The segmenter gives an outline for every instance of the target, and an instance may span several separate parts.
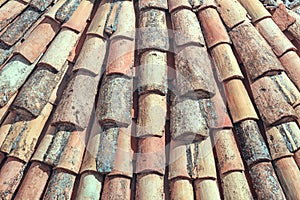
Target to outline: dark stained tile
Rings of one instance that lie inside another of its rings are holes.
[[[270,77],[264,77],[251,84],[251,87],[255,103],[266,126],[277,124],[284,122],[288,122],[297,119],[296,114],[291,105],[287,103],[277,87]]]
[[[249,79],[253,81],[258,78],[267,75],[272,75],[284,70],[281,64],[267,43],[254,27],[249,23],[243,23],[229,32],[235,48],[237,51],[245,67],[247,75],[248,75]],[[249,48],[244,48],[246,44]]]
[[[42,12],[44,12],[50,5],[53,1],[54,0],[32,0],[29,5],[34,8]]]
[[[142,10],[152,8],[160,9],[164,9],[167,10],[168,8],[168,1],[166,0],[158,0],[160,1],[154,0],[143,0],[139,1],[139,9]]]
[[[288,27],[294,23],[296,19],[288,13],[288,12],[284,4],[282,3],[281,2],[272,14],[272,18],[277,25],[280,29],[282,31],[286,30]]]
[[[61,22],[68,21],[72,15],[78,7],[80,3],[80,0],[68,0],[60,7],[56,13],[55,18],[59,21]]]
[[[271,14],[270,14],[259,0],[253,0],[255,1],[247,0],[239,0],[239,1],[242,5],[247,11],[250,16],[251,16],[251,20],[252,22],[256,22],[260,20],[271,16]]]
[[[131,179],[125,177],[121,177],[115,176],[117,177],[106,177],[105,180],[103,187],[102,196],[101,194],[101,199],[111,200],[118,199],[130,199],[131,195],[131,187],[130,189],[131,183]]]

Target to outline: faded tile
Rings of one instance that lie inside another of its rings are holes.
[[[210,199],[221,200],[220,194],[217,181],[215,180],[203,179],[199,179],[194,181],[194,187],[196,199]]]
[[[189,0],[168,0],[168,4],[169,10],[171,13],[177,10],[182,9],[190,9],[190,10],[192,9],[192,5],[191,5]]]
[[[6,116],[9,112],[9,109],[14,100],[17,95],[17,93],[14,95],[13,95],[4,107],[0,108],[0,123],[1,125]]]
[[[252,22],[257,22],[257,21],[271,16],[271,14],[270,14],[259,0],[239,0],[239,1],[242,5],[248,12],[251,17]]]
[[[190,180],[182,179],[175,179],[170,182],[170,186],[171,199],[176,200],[182,199],[189,200],[193,200],[194,198],[194,194],[192,182]]]
[[[76,195],[75,200],[88,199],[94,200],[99,199],[100,199],[100,195],[102,188],[103,182],[103,177],[97,173],[93,172],[85,172],[87,173],[83,173],[80,178],[80,182],[78,187]]]
[[[167,0],[140,0],[139,3],[139,9],[142,10],[151,8],[162,9],[167,10],[168,8],[168,4]]]
[[[137,175],[136,186],[136,198],[140,200],[148,200],[150,199],[161,200],[165,199],[164,188],[164,181],[163,176],[162,176],[155,174],[139,174],[141,175]]]

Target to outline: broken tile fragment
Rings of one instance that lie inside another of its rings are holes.
[[[98,119],[103,126],[107,126],[116,125],[126,127],[131,124],[131,119],[132,97],[132,90],[133,84],[132,79],[127,78],[121,75],[111,75],[105,77],[101,86],[99,98],[97,107],[96,111]]]
[[[55,18],[59,21],[61,22],[68,21],[74,12],[78,7],[80,3],[80,0],[68,0],[60,7],[56,13]]]

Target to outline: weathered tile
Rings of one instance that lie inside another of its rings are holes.
[[[181,51],[175,55],[175,62],[177,82],[177,95],[183,96],[187,96],[193,98],[199,99],[200,98],[210,98],[215,94],[215,90],[214,85],[210,83],[213,79],[211,67],[212,63],[206,48],[194,46],[187,46]]]
[[[226,200],[233,199],[248,200],[252,200],[253,198],[248,184],[245,176],[244,172],[230,172],[229,174],[225,175],[222,179],[222,184],[224,199]]]
[[[137,127],[137,134],[136,132],[137,137],[154,136],[163,136],[165,132],[165,126],[167,107],[167,103],[166,96],[162,96],[157,94],[153,94],[149,93],[150,94],[146,94],[139,97],[139,109]]]
[[[53,1],[54,0],[32,0],[29,5],[34,8],[42,12],[46,10],[50,5]]]
[[[23,56],[31,63],[35,62],[38,57],[47,49],[48,44],[52,41],[56,34],[59,30],[59,24],[50,18],[44,18],[44,20],[30,33],[29,37],[25,39],[25,41],[13,52],[16,54],[20,54]]]
[[[208,8],[212,8],[216,9],[217,7],[215,0],[192,0],[191,3],[192,1],[191,5],[192,4],[194,8],[200,6],[198,9],[201,10]],[[198,11],[195,9],[194,9],[194,10]]]
[[[290,152],[294,152],[298,150],[300,147],[300,131],[299,127],[296,122],[288,122],[290,123],[285,123],[277,126],[277,127],[282,134],[285,140],[286,144],[286,145],[290,151]]]
[[[23,180],[15,198],[16,200],[29,199],[34,200],[38,200],[42,198],[43,193],[45,186],[46,188],[47,181],[50,176],[51,171],[49,166],[46,165],[38,162],[33,162],[27,172]]]
[[[252,120],[247,120],[237,124],[236,123],[236,127],[235,127],[238,138],[238,142],[241,149],[241,151],[243,158],[247,164],[249,166],[260,161],[270,161],[271,159],[268,149],[261,134],[258,126],[256,122]]]
[[[86,71],[90,72],[94,76],[102,74],[103,68],[104,60],[106,53],[107,45],[106,41],[101,38],[97,37],[93,35],[87,35],[86,39],[84,43],[81,51],[74,66],[73,71]]]
[[[0,6],[1,6],[7,2],[7,0],[1,0],[0,2]]]
[[[45,12],[45,17],[51,18],[52,19],[58,23],[61,23],[55,19],[56,11],[57,13],[58,9],[68,0],[60,0],[56,2],[55,3],[53,6],[49,7],[46,13]]]
[[[110,46],[108,58],[106,71],[106,75],[117,74],[122,74],[129,77],[132,77],[133,73],[132,74],[134,63],[134,62],[135,41],[131,40],[120,38],[121,39],[115,38],[117,39],[113,39],[110,43]]]
[[[253,22],[257,22],[257,21],[271,16],[271,14],[270,14],[259,0],[239,0],[239,1],[242,5],[248,12],[251,17],[251,21]]]
[[[222,130],[216,131],[213,133],[214,137],[214,141],[218,162],[220,175],[223,175],[229,172],[234,171],[244,171],[244,167],[242,159],[234,137],[233,133],[231,129],[226,129],[228,130]]]
[[[295,152],[294,155],[295,162],[297,163],[298,167],[300,167],[300,150],[299,150]]]
[[[1,34],[0,41],[1,41],[7,45],[10,46],[12,46],[18,42],[18,40],[20,40],[25,33],[32,25],[38,18],[41,15],[40,12],[28,7],[15,21],[10,24],[2,35]]]
[[[107,126],[114,125],[123,126],[127,127],[131,123],[132,93],[133,83],[132,79],[129,79],[120,75],[111,75],[105,77],[101,86],[99,98],[97,107],[96,111],[98,119],[103,126]]]
[[[65,29],[67,28],[61,30],[52,42],[51,44],[41,59],[38,64],[40,66],[46,66],[52,69],[57,72],[61,70],[63,66],[66,61],[68,56],[78,40],[80,35],[69,29]]]
[[[172,200],[178,200],[182,199],[189,200],[193,200],[194,198],[194,194],[192,182],[190,180],[182,179],[174,179],[176,180],[172,180],[169,184],[170,184],[170,195]]]
[[[0,198],[5,200],[8,199],[12,199],[13,195],[21,181],[22,177],[23,177],[26,166],[24,163],[19,160],[15,158],[11,157],[12,158],[8,158],[2,167],[0,173]]]
[[[82,0],[79,5],[77,9],[74,12],[68,21],[65,22],[62,26],[73,30],[77,32],[82,32],[86,25],[87,20],[89,19],[93,8],[93,2],[88,0]]]
[[[264,77],[251,84],[251,87],[255,103],[260,113],[261,117],[265,124],[267,126],[295,120],[297,117],[293,107],[286,102],[283,96],[270,77]]]
[[[183,101],[173,102],[171,109],[171,135],[174,140],[180,140],[188,142],[196,141],[200,141],[208,137],[209,130],[206,123],[205,119],[204,114],[201,110],[200,105],[198,100],[186,99],[181,100]]]
[[[190,9],[191,11],[192,7],[192,4],[191,6],[190,1],[186,0],[168,0],[168,4],[169,10],[171,13],[175,11],[175,10],[184,9]]]
[[[285,199],[285,196],[283,192],[280,184],[278,180],[272,165],[270,162],[263,162],[257,164],[253,166],[249,170],[253,186],[256,195],[257,195],[256,199]]]
[[[244,78],[236,58],[229,44],[219,44],[211,49],[211,54],[215,64],[217,68],[218,76],[219,74],[219,79],[221,82],[226,81],[226,80],[235,78],[242,79]]]
[[[138,50],[149,49],[155,49],[164,51],[168,51],[169,49],[169,42],[167,26],[166,21],[166,15],[164,11],[153,9],[151,9],[140,13],[139,24],[138,38],[137,47]]]
[[[12,57],[13,50],[14,50],[18,43],[17,44],[11,47],[10,48],[2,44],[0,44],[0,68],[4,68],[2,67],[7,63],[6,61],[10,58]]]
[[[117,177],[106,177],[103,188],[101,199],[109,200],[120,199],[130,199],[131,195],[131,179],[125,177],[121,177],[115,176]]]
[[[78,187],[76,195],[75,200],[88,199],[100,199],[100,194],[102,189],[103,181],[103,177],[97,173],[93,172],[85,172],[87,173],[83,173],[80,178],[80,182]]]
[[[161,200],[165,199],[164,188],[164,181],[163,176],[162,176],[155,174],[139,174],[141,175],[137,175],[136,186],[136,199],[143,200],[151,200],[149,199]]]
[[[293,50],[295,52],[296,48],[278,27],[275,23],[271,18],[267,18],[262,20],[255,24],[255,26],[260,33],[265,39],[269,44],[274,52],[278,57],[282,56],[285,52]]]
[[[234,123],[249,119],[258,119],[258,117],[252,103],[244,85],[242,81],[238,79],[233,79],[223,83],[225,94],[230,112]]]
[[[2,146],[4,141],[5,141],[7,136],[10,131],[10,129],[11,125],[17,123],[16,119],[15,121],[17,115],[14,113],[12,113],[10,112],[3,122],[2,124],[1,122],[0,133],[0,147]]]
[[[140,58],[140,65],[136,68],[138,76],[138,90],[140,95],[146,93],[152,92],[164,95],[166,94],[168,89],[167,74],[168,65],[167,64],[167,55],[166,53],[154,50],[150,50],[143,53]]]
[[[25,4],[21,2],[16,0],[11,0],[13,1],[9,1],[4,5],[0,8],[0,31],[4,28],[16,17],[26,8],[26,4]]]
[[[76,177],[76,176],[62,170],[57,170],[52,173],[50,180],[44,195],[43,199],[47,200],[58,199],[70,200],[72,195],[73,190]]]
[[[300,197],[300,193],[299,189],[300,175],[299,169],[293,157],[287,157],[274,161],[274,168],[276,172],[278,178],[280,182],[287,199],[299,199]]]
[[[216,9],[212,8],[208,8],[198,12],[198,14],[202,27],[204,34],[205,40],[208,48],[212,48],[210,47],[216,46],[221,43],[226,43],[230,44],[231,42],[226,30]]]
[[[17,95],[17,93],[14,95],[13,95],[4,107],[0,108],[0,123],[1,125],[4,120],[6,116],[9,112],[9,109],[14,100]]]
[[[290,11],[289,13],[292,17],[296,18],[296,20],[293,24],[289,26],[287,30],[288,30],[288,31],[292,36],[298,40],[300,40],[300,18],[299,14],[298,14],[294,12]]]
[[[165,171],[166,162],[165,153],[165,137],[164,135],[161,137],[157,137],[155,136],[143,138],[138,140],[138,148],[136,166],[136,173],[157,173],[163,175],[164,175]]]
[[[180,46],[193,43],[191,44],[196,44],[200,46],[204,46],[205,44],[204,37],[203,37],[199,22],[196,15],[193,11],[187,9],[183,9],[178,11],[171,14],[173,29],[175,40],[176,45]]]
[[[65,90],[61,100],[58,105],[55,113],[54,114],[52,124],[58,125],[61,124],[66,124],[74,126],[80,130],[87,128],[90,118],[92,112],[94,108],[95,97],[97,93],[98,85],[100,77],[99,75],[94,77],[88,76],[83,73],[78,72],[70,81],[70,82]]]
[[[168,10],[168,1],[166,0],[162,0],[156,1],[158,0],[143,0],[139,1],[139,9],[141,10],[153,8],[160,9]]]
[[[247,16],[247,12],[245,9],[238,1],[239,0],[215,0],[217,4],[218,8],[218,12],[219,12],[222,19],[229,29],[231,29],[239,24],[240,24],[246,20],[247,19],[246,14]]]
[[[272,51],[270,47],[267,43],[254,27],[249,23],[243,23],[229,32],[234,45],[245,67],[247,75],[252,81],[265,75],[272,75],[284,70],[281,64],[274,53]],[[245,44],[247,47],[249,48],[245,48]]]
[[[219,200],[221,199],[219,190],[217,181],[215,180],[203,179],[199,179],[194,181],[194,187],[196,199],[212,199]]]
[[[80,0],[68,0],[60,7],[56,13],[55,18],[57,20],[61,22],[68,21],[74,12],[78,7],[80,3]]]
[[[285,31],[289,26],[293,24],[296,20],[294,17],[289,14],[284,4],[282,3],[280,3],[277,8],[276,8],[272,14],[272,18],[277,25],[280,29],[281,31]]]

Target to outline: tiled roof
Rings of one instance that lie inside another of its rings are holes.
[[[204,199],[300,199],[300,40],[300,2],[296,0],[277,1],[269,0],[143,0],[136,1],[105,0],[0,0],[0,199],[6,200],[11,199],[130,199],[145,200],[172,199]]]

